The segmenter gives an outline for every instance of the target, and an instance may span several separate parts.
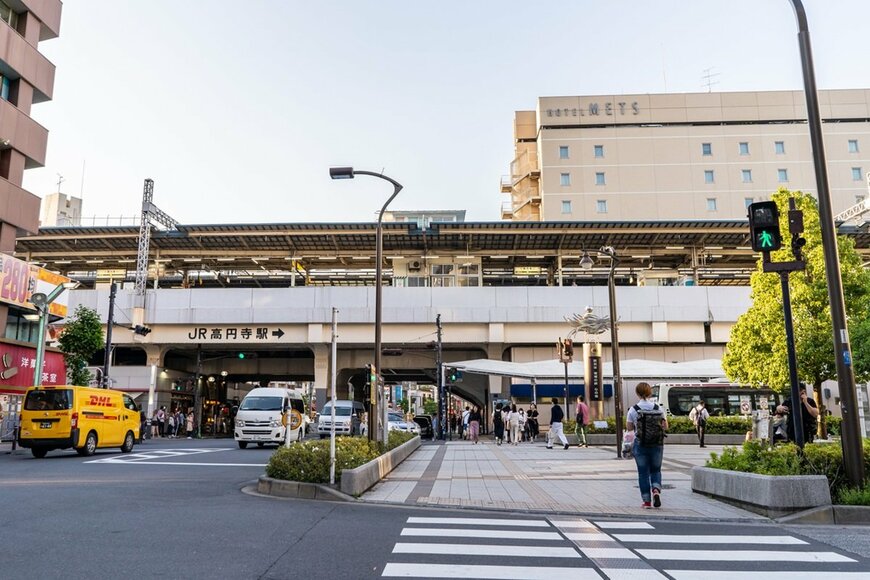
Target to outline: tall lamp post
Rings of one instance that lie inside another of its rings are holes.
[[[611,259],[608,280],[609,312],[610,322],[612,361],[612,371],[614,395],[615,418],[617,441],[617,459],[622,457],[621,450],[623,434],[622,385],[620,366],[615,284],[615,270],[619,262],[615,249],[611,246],[605,246],[599,249],[598,253]],[[593,268],[594,262],[585,251],[579,265],[586,270]]]
[[[381,358],[382,350],[381,346],[382,326],[382,264],[383,242],[382,219],[387,207],[404,187],[393,179],[380,173],[361,170],[356,170],[352,167],[331,167],[330,172],[331,179],[352,179],[357,175],[366,175],[379,178],[389,182],[393,185],[394,191],[384,204],[378,216],[376,235],[376,263],[375,316],[375,351],[374,362],[377,381],[377,389],[373,389],[368,418],[368,439],[376,441],[383,437],[377,433],[377,398],[373,392],[381,393]]]
[[[38,321],[39,326],[36,349],[37,353],[34,370],[33,386],[41,386],[42,382],[42,373],[45,350],[45,338],[49,315],[50,306],[60,295],[64,290],[76,288],[79,284],[78,282],[67,282],[56,287],[48,294],[38,292],[31,295],[30,300],[31,304],[36,308],[38,314],[32,315],[25,315],[25,319]]]
[[[838,386],[841,399],[842,423],[842,442],[845,472],[852,486],[860,486],[864,478],[864,469],[857,397],[852,364],[852,354],[849,340],[835,226],[828,182],[826,161],[808,23],[802,0],[791,0],[798,26],[798,40],[801,59],[808,118],[810,138],[814,155],[814,165],[818,195],[820,224],[832,324]]]

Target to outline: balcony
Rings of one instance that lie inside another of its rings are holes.
[[[511,179],[514,184],[526,177],[530,177],[533,179],[539,179],[540,175],[537,153],[536,149],[527,149],[518,155],[511,164]]]

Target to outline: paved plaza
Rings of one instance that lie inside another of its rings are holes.
[[[468,441],[455,441],[423,445],[385,479],[361,497],[366,501],[399,504],[516,510],[596,516],[657,515],[685,519],[748,520],[762,521],[767,518],[691,492],[691,467],[703,464],[711,452],[721,452],[723,446],[708,446],[705,450],[693,445],[666,445],[663,466],[663,508],[656,510],[642,509],[634,460],[617,460],[615,447],[563,448],[546,449],[544,442],[496,446],[492,439],[475,445]]]

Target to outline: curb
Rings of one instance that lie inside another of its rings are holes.
[[[349,502],[357,502],[355,498],[327,485],[274,479],[263,475],[257,480],[256,491],[260,494],[278,497]]]
[[[775,520],[777,523],[801,525],[859,525],[863,526],[870,525],[870,506],[833,505],[814,508],[795,513]]]

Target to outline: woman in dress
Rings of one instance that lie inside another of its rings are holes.
[[[479,408],[475,405],[469,416],[469,426],[470,436],[474,444],[477,444],[479,441],[479,433],[480,425],[482,418]]]

